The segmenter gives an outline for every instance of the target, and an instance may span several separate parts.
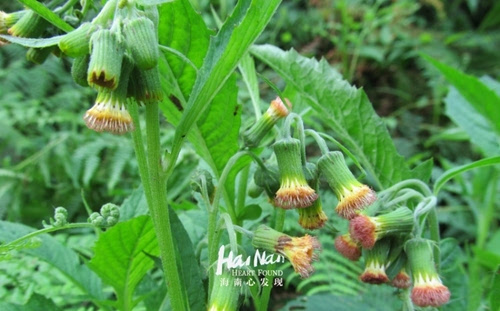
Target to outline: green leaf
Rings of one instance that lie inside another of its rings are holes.
[[[500,164],[500,156],[496,156],[494,157],[486,158],[464,165],[450,169],[445,172],[435,181],[434,188],[434,194],[437,195],[437,194],[446,182],[462,173],[476,168]]]
[[[467,133],[470,138],[470,142],[478,146],[484,155],[489,156],[500,154],[500,135],[495,133],[494,129],[484,116],[479,113],[453,86],[444,100],[446,105],[446,114],[459,126]]]
[[[469,299],[468,286],[468,282],[463,263],[465,260],[465,256],[463,253],[456,240],[452,238],[447,238],[440,241],[439,247],[441,252],[441,278],[445,286],[449,288],[452,294],[452,298],[449,303],[442,307],[443,310],[450,311],[467,310],[467,299]]]
[[[500,98],[494,91],[489,88],[476,77],[465,74],[458,70],[441,63],[434,59],[425,55],[421,55],[425,59],[441,72],[445,77],[471,105],[473,107],[488,121],[489,125],[495,129],[497,133],[500,133]]]
[[[13,304],[13,303],[0,302],[0,310],[7,311],[30,311],[51,310],[56,311],[61,310],[54,303],[52,300],[41,295],[34,293],[24,305]]]
[[[262,209],[260,205],[254,204],[246,206],[245,207],[245,208],[238,213],[238,219],[245,220],[254,220],[258,219],[261,215],[262,213]]]
[[[335,134],[361,162],[364,167],[371,175],[379,188],[387,187],[397,182],[415,176],[406,164],[404,158],[398,154],[384,123],[376,114],[366,95],[363,91],[352,86],[342,79],[338,72],[331,67],[325,60],[319,62],[302,56],[293,50],[286,52],[276,47],[268,45],[253,46],[251,52],[277,72],[286,82],[297,90],[301,96],[316,112],[321,119],[334,130]]]
[[[140,5],[147,6],[151,6],[158,5],[174,1],[175,0],[139,0],[136,2]]]
[[[64,37],[64,35],[52,37],[50,38],[26,38],[16,37],[8,35],[1,35],[0,33],[0,38],[2,38],[12,43],[18,44],[27,47],[39,48],[53,46],[58,44],[60,40]]]
[[[59,270],[80,289],[93,300],[103,300],[106,296],[103,290],[101,280],[86,266],[81,264],[78,256],[75,252],[58,241],[49,235],[45,234],[38,236],[42,242],[40,248],[23,250],[24,253],[37,257]],[[9,242],[34,231],[35,229],[19,224],[12,223],[4,221],[0,221],[0,241],[4,243]]]
[[[73,30],[73,27],[67,23],[56,14],[46,7],[41,3],[35,0],[18,0],[23,4],[34,11],[50,23],[55,26],[66,32],[69,32]]]
[[[205,300],[205,291],[203,290],[203,286],[200,269],[191,240],[183,225],[172,208],[169,208],[169,211],[171,223],[172,233],[177,250],[177,257],[180,262],[178,266],[182,267],[181,275],[183,283],[185,284],[190,307],[190,310],[195,311],[206,311]]]
[[[500,311],[500,299],[498,299],[500,296],[500,267],[499,265],[494,273],[494,276],[490,293],[489,302],[490,300],[490,310],[495,311]]]
[[[120,208],[120,222],[126,221],[135,217],[148,214],[148,206],[142,186],[133,191],[123,202]]]
[[[217,93],[229,78],[240,60],[243,57],[250,46],[257,38],[264,29],[280,3],[280,0],[243,0],[238,2],[232,14],[226,21],[217,35],[218,36],[212,38],[208,52],[201,67],[187,105],[177,128],[174,138],[172,155],[176,156],[180,150],[181,143],[198,119],[208,107]]]
[[[143,215],[124,222],[119,223],[101,235],[95,245],[94,251],[95,255],[88,264],[90,268],[98,274],[104,282],[110,285],[114,288],[117,295],[120,306],[126,309],[130,309],[134,291],[137,285],[146,273],[153,267],[154,263],[145,253],[159,256],[158,246],[153,225],[149,216]]]

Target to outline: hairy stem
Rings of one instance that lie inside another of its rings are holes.
[[[189,307],[186,302],[180,276],[180,268],[177,264],[175,246],[171,230],[170,216],[168,210],[166,186],[166,180],[164,177],[161,162],[161,156],[159,126],[159,114],[158,103],[150,103],[146,104],[147,156],[150,193],[148,200],[148,204],[151,214],[160,250],[160,254],[162,261],[163,270],[167,283],[168,292],[173,310],[188,310]]]

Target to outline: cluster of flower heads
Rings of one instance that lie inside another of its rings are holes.
[[[52,51],[74,58],[71,72],[76,84],[93,87],[98,93],[94,106],[85,113],[84,120],[89,128],[99,132],[105,131],[120,135],[135,129],[133,121],[127,109],[127,99],[132,98],[139,103],[162,101],[164,94],[161,87],[158,65],[159,54],[157,32],[158,13],[155,6],[149,6],[145,11],[132,2],[122,1],[118,4],[110,0],[98,16],[90,22],[83,23],[77,28],[62,37],[57,46],[40,49],[30,49],[27,54],[28,59],[41,64]],[[40,37],[47,31],[48,23],[31,9],[10,14],[0,12],[0,34],[8,33],[12,36],[34,38]]]
[[[334,243],[336,249],[345,257],[353,261],[358,261],[363,255],[365,263],[365,270],[360,276],[361,281],[372,284],[381,284],[388,283],[397,288],[406,289],[411,287],[413,282],[412,299],[416,306],[439,306],[449,301],[450,292],[442,283],[438,275],[433,258],[431,241],[411,237],[415,225],[413,211],[404,205],[393,210],[373,216],[368,215],[367,208],[377,202],[377,195],[374,190],[358,181],[350,170],[341,152],[324,150],[316,164],[305,162],[302,152],[303,146],[301,140],[286,136],[273,144],[277,165],[261,166],[256,172],[254,178],[256,185],[264,190],[275,207],[287,210],[296,209],[299,214],[299,224],[306,229],[320,229],[328,219],[323,210],[318,191],[320,177],[326,180],[339,201],[334,209],[339,216],[349,221],[349,231],[337,237]],[[314,271],[311,264],[317,257],[317,252],[320,248],[318,240],[308,235],[301,238],[292,238],[285,234],[261,225],[254,233],[253,246],[282,254],[291,262],[295,270],[303,277],[307,277]],[[259,121],[245,133],[244,140],[248,147],[255,147],[275,123],[281,118],[288,116],[288,111],[282,101],[278,97]]]

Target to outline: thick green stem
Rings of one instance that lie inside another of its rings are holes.
[[[147,156],[149,179],[149,185],[151,193],[148,200],[148,204],[151,214],[160,250],[164,274],[167,282],[168,293],[170,297],[171,304],[174,311],[178,311],[188,310],[189,306],[186,302],[180,276],[180,268],[177,264],[175,246],[171,230],[170,216],[168,209],[166,186],[166,180],[163,175],[161,160],[160,138],[159,127],[159,114],[158,103],[148,103],[146,106],[147,152]]]
[[[256,307],[257,311],[267,311],[270,298],[271,291],[273,286],[273,276],[266,276],[269,286],[263,287],[258,303],[256,303]],[[275,209],[276,213],[276,220],[274,229],[277,231],[282,232],[284,227],[285,217],[285,210],[277,208]],[[268,270],[274,270],[276,266],[275,264],[269,266]]]

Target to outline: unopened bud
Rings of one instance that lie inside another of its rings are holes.
[[[133,97],[139,102],[145,103],[162,101],[164,97],[164,93],[161,84],[159,72],[158,67],[152,69],[146,70],[142,70],[136,67],[133,71],[132,75],[135,79],[130,79],[128,90],[128,96]]]
[[[10,28],[8,29],[8,33],[13,36],[19,37],[34,38],[40,37],[46,29],[48,22],[39,15],[33,11],[29,10]]]
[[[43,64],[54,49],[54,47],[46,47],[44,48],[29,48],[26,53],[26,56],[27,60],[36,64]]]
[[[90,58],[90,54],[86,54],[86,55],[74,58],[73,63],[71,69],[71,74],[74,81],[81,86],[87,87],[88,86],[87,75]]]
[[[87,79],[90,86],[94,87],[99,86],[113,90],[117,88],[120,80],[121,70],[124,53],[124,45],[118,37],[117,34],[107,29],[102,29],[93,33],[91,37],[91,56],[88,71]]]
[[[93,33],[97,30],[97,26],[90,23],[84,23],[74,30],[65,35],[59,42],[59,47],[63,53],[71,57],[77,57],[82,56],[90,52],[90,40]]]
[[[158,40],[154,23],[146,17],[140,17],[130,21],[124,25],[123,32],[127,41],[127,45],[131,53],[131,55],[137,66],[139,68],[143,70],[148,70],[157,66],[159,57]]]

